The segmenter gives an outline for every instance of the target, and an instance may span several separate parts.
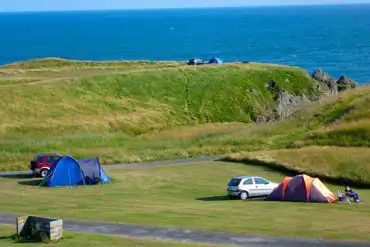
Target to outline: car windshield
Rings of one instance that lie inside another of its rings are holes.
[[[238,186],[240,184],[241,180],[242,179],[237,179],[236,178],[232,179],[229,183],[228,186]]]

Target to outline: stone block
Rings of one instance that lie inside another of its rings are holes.
[[[55,241],[60,240],[63,236],[63,220],[61,219],[48,218],[44,217],[30,216],[21,216],[17,218],[16,222],[17,232],[18,236],[35,241]]]

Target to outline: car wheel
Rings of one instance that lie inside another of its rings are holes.
[[[235,199],[235,197],[230,195],[227,197],[231,200]]]
[[[250,197],[249,196],[248,192],[244,191],[242,192],[241,192],[239,197],[240,197],[241,200],[246,200]]]
[[[40,176],[44,178],[46,177],[48,173],[48,169],[42,169],[40,172]]]

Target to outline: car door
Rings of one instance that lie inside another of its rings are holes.
[[[45,167],[46,159],[45,161],[46,157],[42,156],[39,156],[37,159],[37,168],[40,168]]]
[[[242,190],[247,191],[248,191],[250,197],[251,196],[256,196],[255,186],[254,182],[252,178],[248,178],[244,180],[242,186]]]
[[[269,194],[270,193],[269,186],[268,187],[269,182],[266,180],[262,178],[254,178],[256,190],[256,192],[258,195],[259,196],[265,196]]]
[[[258,195],[261,196],[266,196],[270,194],[271,193],[271,189],[270,182],[263,178],[254,178],[255,183],[258,188]]]

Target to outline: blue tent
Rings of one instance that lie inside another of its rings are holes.
[[[104,183],[108,183],[112,181],[111,178],[108,177],[100,164],[99,159],[97,158],[93,158],[91,159],[77,160],[78,163],[85,176],[85,184],[94,184],[98,182]]]
[[[223,60],[219,58],[215,57],[214,57],[209,60],[209,64],[224,64]]]
[[[99,183],[106,183],[111,182],[111,179],[106,175],[99,162],[98,158],[85,160],[81,160],[77,161],[71,157],[66,156],[59,159],[54,162],[48,173],[48,175],[43,182],[48,186],[52,187],[61,186],[67,186],[90,185]]]

